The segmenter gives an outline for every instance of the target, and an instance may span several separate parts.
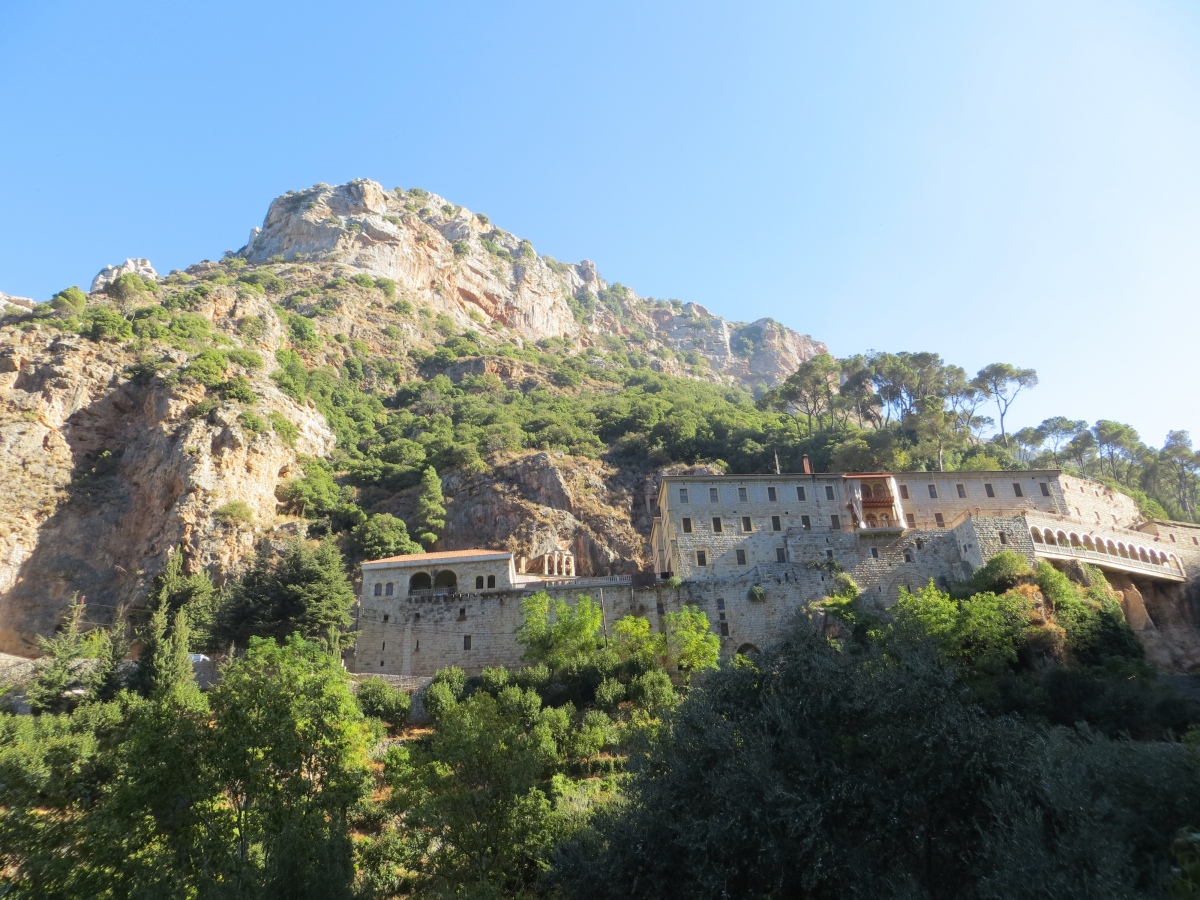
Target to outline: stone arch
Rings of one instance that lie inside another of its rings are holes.
[[[1044,540],[1047,545],[1055,545],[1057,543],[1051,530],[1047,528],[1044,531]]]
[[[425,572],[417,572],[411,576],[409,588],[410,593],[418,591],[431,589],[432,583],[429,573]]]
[[[1073,532],[1068,535],[1069,544],[1073,548],[1081,548],[1082,543],[1078,534]]]
[[[1031,527],[1030,532],[1032,540],[1036,543],[1044,543],[1044,542],[1039,529],[1035,527]]]
[[[1057,543],[1061,546],[1071,546],[1068,536],[1064,531],[1061,530],[1057,532],[1056,537]]]
[[[384,592],[386,596],[394,596],[394,582],[388,582],[385,586],[385,590]]]
[[[1146,562],[1150,562],[1148,551],[1143,547],[1138,547],[1138,556],[1141,561]]]
[[[442,569],[436,573],[433,582],[434,587],[456,588],[457,584],[457,577],[455,571],[448,569]]]
[[[1120,557],[1128,559],[1129,555],[1128,549],[1123,542],[1117,542],[1117,552]]]
[[[1095,551],[1095,545],[1092,538],[1089,534],[1084,534],[1082,537],[1082,544],[1084,549],[1093,552]]]
[[[738,655],[746,655],[755,654],[759,652],[758,648],[752,643],[744,643],[738,647],[736,651]]]

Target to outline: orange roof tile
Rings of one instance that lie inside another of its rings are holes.
[[[384,563],[423,562],[434,562],[472,557],[507,557],[512,555],[507,551],[503,551],[480,549],[469,549],[467,550],[447,551],[432,553],[405,554],[374,560],[365,561],[362,565],[370,565]]]

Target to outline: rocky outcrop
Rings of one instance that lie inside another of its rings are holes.
[[[25,313],[33,309],[36,302],[29,298],[15,296],[0,292],[0,317],[10,313]]]
[[[138,357],[118,344],[35,328],[6,330],[0,345],[0,479],[7,495],[0,513],[0,650],[21,654],[35,649],[36,635],[52,633],[74,593],[86,595],[90,622],[109,621],[117,605],[139,599],[174,547],[182,546],[189,569],[228,573],[252,547],[255,528],[270,528],[276,523],[276,488],[296,473],[297,453],[324,455],[332,449],[333,437],[318,413],[283,396],[263,371],[245,371],[260,399],[253,409],[261,419],[278,412],[297,426],[299,435],[290,447],[272,430],[253,430],[241,416],[248,407],[227,401],[200,417],[191,412],[204,394],[203,387],[156,378],[132,378],[129,370]],[[216,321],[236,311],[219,295],[198,313]]]
[[[1200,580],[1194,580],[1189,584],[1167,584],[1141,579],[1135,580],[1125,573],[1106,572],[1105,576],[1119,597],[1128,623],[1143,645],[1148,660],[1165,674],[1194,674],[1200,672]]]
[[[730,323],[697,305],[646,301],[627,288],[603,280],[590,260],[568,265],[537,254],[530,243],[494,227],[488,220],[425,191],[387,191],[376,182],[364,180],[337,186],[321,185],[275,199],[261,228],[254,229],[240,255],[254,265],[277,261],[337,262],[353,270],[393,280],[405,298],[450,316],[463,328],[491,327],[511,331],[530,341],[563,337],[586,348],[614,335],[643,344],[648,352],[668,350],[657,363],[665,372],[737,380],[751,388],[775,386],[810,357],[826,351],[824,345],[766,318],[748,325]]]
[[[127,258],[124,263],[114,266],[107,266],[98,273],[93,280],[90,288],[91,292],[101,291],[124,274],[132,273],[152,281],[157,281],[159,277],[157,272],[146,258]]]

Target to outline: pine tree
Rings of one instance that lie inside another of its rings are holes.
[[[78,661],[84,657],[84,637],[81,631],[82,618],[84,610],[84,598],[76,594],[69,609],[64,630],[50,638],[39,636],[38,641],[42,657],[37,666],[33,680],[26,689],[26,700],[35,713],[61,711],[66,704],[66,691],[78,677]]]
[[[417,537],[426,548],[431,547],[438,539],[445,526],[446,511],[440,478],[435,468],[430,465],[422,474],[420,493],[417,504],[417,514],[423,530]]]

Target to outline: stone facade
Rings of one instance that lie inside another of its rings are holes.
[[[521,622],[521,598],[538,589],[571,602],[585,594],[603,605],[605,633],[623,615],[644,616],[661,632],[665,614],[691,604],[705,611],[726,656],[771,643],[797,616],[821,617],[810,606],[831,593],[836,572],[846,572],[859,586],[862,599],[882,610],[897,602],[901,589],[916,590],[931,582],[943,589],[966,578],[1001,551],[1017,552],[1032,562],[1046,558],[1060,565],[1087,561],[1111,573],[1118,584],[1131,584],[1123,596],[1145,631],[1154,627],[1138,598],[1184,588],[1185,564],[1200,567],[1200,526],[1140,521],[1134,501],[1089,481],[1045,470],[1026,472],[805,474],[737,476],[706,474],[663,476],[650,538],[655,584],[637,590],[629,577],[579,578],[524,574],[508,552],[468,551],[400,557],[365,564],[355,665],[358,672],[425,677],[450,664],[474,674],[487,666],[518,666],[523,662],[515,634]]]

